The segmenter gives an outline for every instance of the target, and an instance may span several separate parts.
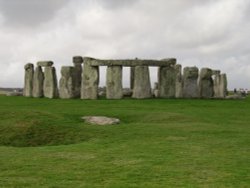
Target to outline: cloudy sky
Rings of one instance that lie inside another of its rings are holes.
[[[58,76],[60,78],[59,69],[61,65],[72,65],[72,55],[92,56],[98,58],[151,58],[159,59],[171,57],[176,57],[178,62],[184,66],[210,67],[214,69],[219,69],[228,75],[229,88],[239,87],[250,88],[250,0],[175,0],[171,1],[161,0],[0,0],[0,87],[23,87],[23,65],[28,62],[35,63],[39,60],[53,60],[57,68]],[[128,71],[127,68],[124,72],[124,86],[128,84]],[[151,69],[152,82],[156,80],[156,69]],[[101,75],[103,84],[105,80],[105,70],[103,67]]]

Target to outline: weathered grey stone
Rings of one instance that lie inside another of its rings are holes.
[[[123,88],[123,97],[131,97],[133,92],[132,91],[130,88]]]
[[[37,66],[34,73],[33,82],[33,97],[38,98],[43,97],[43,88],[44,78],[44,74],[42,69],[41,66]]]
[[[139,59],[126,59],[108,60],[104,60],[96,59],[89,57],[84,57],[84,61],[88,61],[90,66],[116,66],[114,65],[121,66],[129,67],[136,66],[168,66],[175,65],[176,63],[176,59],[174,58],[170,58],[161,60],[157,60],[145,59],[147,60]]]
[[[37,64],[37,66],[46,67],[50,67],[54,64],[53,63],[52,61],[38,61]]]
[[[150,98],[152,97],[151,88],[150,78],[149,71],[149,67],[147,66],[137,66],[135,67],[134,80],[134,85],[132,98],[142,99],[145,98]]]
[[[186,98],[198,98],[199,96],[198,87],[198,83],[197,83],[199,71],[197,67],[186,67],[184,68],[183,79],[183,97]]]
[[[89,65],[88,61],[85,60],[84,63],[84,67],[82,75],[82,80],[81,95],[81,99],[96,99],[98,98],[98,94],[99,76],[99,67],[93,67]]]
[[[175,97],[178,98],[182,98],[183,96],[183,86],[182,71],[182,66],[180,64],[176,64],[178,65],[175,65],[175,71],[176,73],[175,78],[176,78],[175,83],[176,88],[175,89]]]
[[[75,56],[73,57],[74,69],[73,75],[74,85],[74,98],[79,98],[81,94],[81,85],[82,77],[81,79],[82,73],[82,68],[83,58],[80,56]]]
[[[214,81],[214,89],[213,87],[214,93],[214,97],[217,98],[225,98],[227,93],[227,78],[226,74],[217,74],[216,76],[215,74]]]
[[[198,83],[199,87],[199,96],[202,98],[212,98],[213,96],[213,82],[212,75],[213,73],[211,69],[207,68],[202,68],[200,71],[199,79]]]
[[[8,92],[7,91],[6,96],[23,96],[23,93],[21,92]]]
[[[165,67],[159,67],[158,72],[159,93],[159,97],[164,98],[174,98],[175,96],[175,83],[176,77],[175,70],[174,66],[169,66]]]
[[[130,67],[130,89],[133,90],[134,86],[134,77],[135,71],[135,67]]]
[[[241,99],[245,99],[246,97],[241,96],[243,95],[237,94],[233,94],[235,95],[230,95],[225,97],[225,99],[236,99],[234,100]],[[221,99],[223,99],[222,97]]]
[[[58,95],[58,91],[57,80],[56,71],[55,67],[45,67],[44,76],[45,80],[44,78],[43,92],[44,90],[44,97],[49,98],[57,98],[59,94]]]
[[[74,67],[68,66],[63,66],[61,69],[61,78],[59,82],[59,94],[60,98],[65,99],[75,98],[74,97],[74,80],[73,76],[74,71]]]
[[[219,75],[221,71],[219,70],[212,70],[212,75]]]
[[[120,122],[120,120],[116,118],[114,118],[103,116],[85,116],[81,118],[83,120],[88,123],[96,125],[110,125],[119,124]]]
[[[83,57],[81,56],[74,56],[73,59],[73,63],[82,64],[83,62]]]
[[[122,66],[108,66],[107,70],[106,85],[106,98],[109,99],[121,99],[123,96],[122,79]]]
[[[28,97],[32,97],[33,83],[34,68],[33,64],[29,63],[25,65],[24,70],[25,68],[25,72],[24,85],[23,96]]]

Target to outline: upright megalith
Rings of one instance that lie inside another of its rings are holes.
[[[58,96],[58,89],[57,80],[56,71],[55,67],[51,67],[47,66],[46,68],[45,66],[44,77],[44,83],[43,85],[44,97],[49,98],[57,98]]]
[[[159,97],[164,98],[174,98],[175,96],[175,91],[176,81],[175,83],[176,77],[175,70],[174,66],[170,65],[172,66],[165,66],[159,67],[158,72],[158,81],[159,93]]]
[[[33,82],[33,97],[38,98],[43,97],[43,88],[44,78],[44,74],[41,66],[37,66],[34,73]]]
[[[183,97],[186,98],[197,98],[199,97],[198,82],[197,84],[198,79],[199,71],[197,67],[185,67],[183,72]]]
[[[23,92],[23,96],[30,97],[32,97],[33,86],[33,82],[34,68],[33,64],[29,63],[28,63],[24,66],[25,72],[24,87]]]
[[[198,84],[199,86],[199,96],[202,98],[212,98],[213,96],[213,81],[212,77],[213,73],[211,69],[207,68],[202,68],[200,71]]]
[[[151,88],[150,78],[149,71],[149,67],[147,66],[136,66],[134,72],[134,83],[132,99],[133,98],[141,99],[146,98],[150,98],[152,97]]]
[[[121,99],[123,96],[122,78],[122,66],[108,66],[107,70],[106,81],[106,98],[109,99]]]
[[[175,98],[182,98],[183,96],[183,86],[182,71],[182,66],[180,64],[176,64],[178,65],[175,65]]]
[[[59,83],[59,94],[60,98],[65,99],[75,98],[74,97],[74,67],[70,66],[63,66],[61,69],[61,77]]]
[[[96,99],[98,98],[98,94],[99,76],[99,66],[91,66],[91,64],[89,62],[91,58],[84,58],[84,64],[82,76],[81,96],[81,99]]]
[[[74,91],[74,97],[76,98],[80,98],[81,92],[81,85],[82,77],[81,79],[82,73],[82,68],[83,58],[80,56],[74,56],[73,59],[74,69],[73,74],[74,88],[75,86]]]
[[[135,67],[133,66],[131,67],[130,68],[130,89],[133,90],[134,86],[134,79],[135,71]]]
[[[222,74],[218,73],[220,74],[215,74],[214,81],[214,97],[217,98],[225,98],[227,94],[227,78],[226,74]]]

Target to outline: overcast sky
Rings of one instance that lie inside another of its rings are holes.
[[[177,62],[185,66],[209,67],[215,69],[219,69],[228,75],[229,88],[239,87],[250,88],[250,0],[175,0],[171,1],[161,0],[0,0],[0,87],[23,87],[24,65],[28,62],[35,63],[39,60],[53,60],[57,68],[58,77],[60,77],[60,65],[72,65],[72,55],[91,56],[98,58],[140,58],[159,59],[171,57],[177,58]],[[124,85],[128,85],[128,69],[124,73]],[[156,78],[156,69],[151,69],[151,75],[154,82]],[[102,85],[105,80],[105,69],[101,70]]]

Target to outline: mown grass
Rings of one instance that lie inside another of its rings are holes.
[[[0,187],[250,187],[250,98],[243,100],[166,100],[162,99],[142,100],[125,99],[121,100],[55,100],[0,96]],[[88,125],[81,121],[80,117],[87,115],[103,115],[121,118],[121,125],[103,126]]]

